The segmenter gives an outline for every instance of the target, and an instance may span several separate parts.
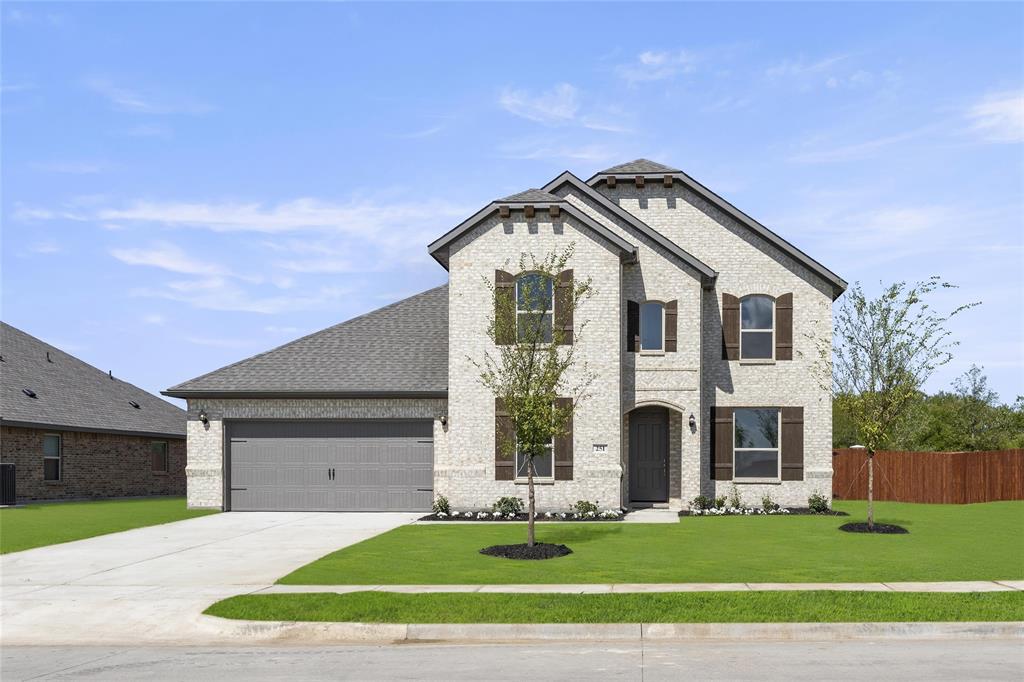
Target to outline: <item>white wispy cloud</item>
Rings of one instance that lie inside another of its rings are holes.
[[[939,131],[943,124],[936,123],[903,132],[850,142],[839,142],[818,136],[813,137],[801,145],[802,149],[791,155],[788,160],[793,162],[810,164],[839,162],[859,160],[873,157],[889,147],[921,138]]]
[[[615,70],[617,75],[630,83],[656,81],[669,79],[681,74],[687,74],[695,72],[701,57],[695,52],[683,49],[677,50],[647,50],[637,55],[635,59],[628,63],[619,65]]]
[[[577,88],[568,83],[561,83],[546,91],[537,93],[519,89],[506,88],[501,91],[499,98],[499,105],[511,114],[546,125],[555,125],[568,123],[574,120],[579,109],[579,94]]]
[[[227,269],[218,264],[201,260],[188,255],[179,246],[166,242],[160,242],[148,248],[115,248],[110,250],[110,255],[121,262],[131,265],[149,266],[180,274],[203,275],[228,275]]]
[[[83,80],[84,87],[108,100],[115,108],[122,111],[146,114],[171,114],[175,113],[194,114],[204,114],[214,109],[210,105],[192,97],[176,95],[160,94],[124,87],[106,77],[98,76],[90,76]]]
[[[988,142],[1003,143],[1017,143],[1024,142],[1024,90],[999,92],[988,94],[969,108],[966,114],[972,130]]]
[[[400,139],[421,139],[431,137],[441,132],[446,128],[442,124],[433,126],[399,135]]]
[[[63,161],[54,161],[33,163],[31,167],[36,170],[46,172],[68,174],[93,174],[101,172],[106,168],[105,164],[98,162],[93,162],[65,160]]]
[[[158,124],[142,124],[133,126],[121,131],[121,134],[128,137],[168,137],[171,133],[171,129],[166,126]]]
[[[351,294],[351,289],[333,286],[325,286],[313,289],[305,293],[300,292],[293,295],[265,295],[259,291],[251,291],[241,286],[237,281],[224,277],[208,277],[198,279],[175,281],[162,288],[140,288],[133,291],[134,296],[151,297],[185,303],[197,309],[256,313],[261,314],[278,314],[319,308],[329,304],[334,305]]]
[[[60,246],[53,238],[41,241],[35,242],[28,247],[30,252],[45,255],[57,253],[61,250]]]
[[[166,320],[164,316],[156,313],[150,313],[142,316],[142,321],[147,324],[156,325],[163,325]]]

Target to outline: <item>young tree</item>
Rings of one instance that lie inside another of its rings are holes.
[[[909,286],[903,281],[887,286],[876,299],[867,297],[857,282],[850,288],[835,315],[832,338],[816,337],[818,355],[816,366],[820,382],[836,396],[843,396],[843,406],[866,450],[868,473],[868,528],[874,530],[873,488],[875,451],[887,445],[920,393],[920,389],[937,368],[952,360],[952,349],[957,345],[946,326],[949,319],[980,303],[965,304],[944,315],[934,312],[927,300],[936,290],[956,288],[937,276]]]
[[[528,528],[527,543],[531,548],[535,542],[535,459],[551,452],[553,440],[564,434],[575,407],[587,397],[587,390],[593,378],[585,363],[578,361],[577,350],[586,324],[574,311],[594,293],[590,279],[560,278],[570,262],[574,251],[572,243],[562,253],[549,253],[540,260],[532,254],[521,254],[518,264],[519,275],[512,287],[485,280],[494,297],[494,313],[489,319],[488,334],[496,349],[486,351],[482,362],[469,358],[480,371],[480,381],[503,403],[511,424],[511,433],[498,433],[499,445],[516,465],[517,457],[525,465],[528,488]],[[573,320],[568,330],[562,320]]]

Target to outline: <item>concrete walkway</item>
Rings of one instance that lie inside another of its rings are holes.
[[[387,513],[225,513],[137,529],[0,556],[0,644],[84,644],[195,641],[204,629],[203,609],[220,599],[269,587],[280,577],[324,555],[414,520],[419,514]]]
[[[1024,581],[966,581],[962,582],[891,582],[857,583],[661,583],[581,584],[421,585],[273,585],[254,592],[259,594],[280,593],[347,593],[363,591],[402,593],[513,593],[575,594],[636,593],[710,592],[729,591],[852,591],[893,592],[941,592],[952,593],[1024,591]]]

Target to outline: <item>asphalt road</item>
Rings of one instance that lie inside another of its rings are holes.
[[[136,648],[5,646],[0,654],[0,677],[5,682],[60,679],[97,680],[146,680],[231,681],[339,679],[344,680],[606,680],[753,679],[759,681],[779,679],[880,680],[1024,680],[1024,643],[1019,640],[978,641],[889,641],[834,643],[822,642],[720,642],[636,644],[571,643],[526,645],[414,645],[310,647],[162,647]]]

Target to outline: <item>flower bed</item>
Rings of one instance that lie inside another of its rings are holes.
[[[510,513],[479,511],[453,511],[449,514],[442,512],[430,514],[419,519],[425,521],[490,521],[494,522],[527,521],[529,516],[525,513]],[[591,511],[583,513],[569,512],[548,512],[536,514],[535,521],[540,522],[600,522],[621,521],[623,517],[623,511],[614,509],[608,509],[596,512]]]
[[[815,511],[805,507],[801,508],[780,508],[766,510],[762,508],[747,508],[723,507],[717,508],[684,510],[678,513],[682,516],[725,516],[734,515],[738,516],[775,515],[805,515],[828,516],[849,516],[846,512],[830,510],[825,512]]]

